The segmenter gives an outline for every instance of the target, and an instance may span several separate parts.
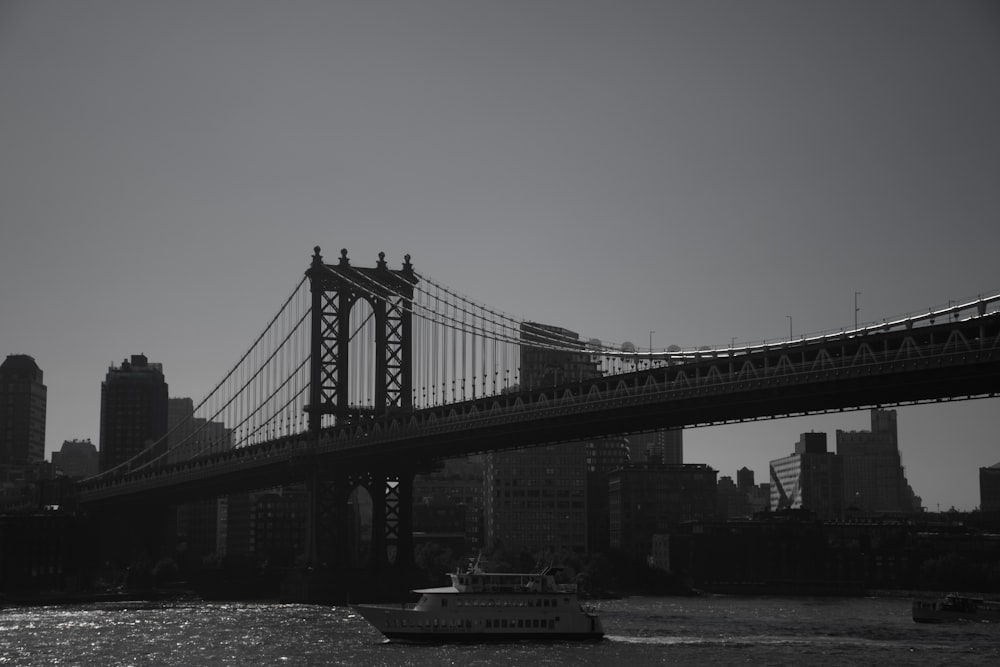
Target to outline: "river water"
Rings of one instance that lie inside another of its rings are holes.
[[[0,609],[0,665],[34,666],[47,665],[254,665],[386,665],[536,666],[559,665],[835,665],[1000,665],[1000,624],[915,624],[910,617],[909,598],[800,598],[707,596],[695,598],[639,597],[597,602],[608,636],[600,643],[516,643],[431,646],[388,643],[350,608],[268,603],[124,603]]]

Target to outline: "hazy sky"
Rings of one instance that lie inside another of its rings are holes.
[[[30,354],[43,369],[48,390],[47,452],[71,438],[99,439],[100,384],[109,366],[136,352],[163,364],[171,395],[201,399],[246,349],[304,273],[315,244],[331,262],[345,246],[357,266],[373,265],[380,250],[397,268],[407,252],[419,272],[508,313],[565,327],[592,338],[654,346],[719,345],[787,336],[790,315],[795,336],[853,326],[856,291],[863,323],[1000,291],[1000,3],[953,1],[730,1],[284,1],[0,0],[0,354]],[[998,399],[899,408],[900,447],[909,480],[928,509],[978,506],[978,468],[1000,462]],[[803,431],[851,429],[869,428],[864,412],[691,430],[685,435],[685,458],[732,476],[745,464],[766,482],[768,460],[788,454]]]

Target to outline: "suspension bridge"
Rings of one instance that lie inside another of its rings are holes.
[[[552,325],[520,320],[460,293],[416,270],[407,255],[400,269],[390,269],[382,252],[374,267],[355,267],[344,249],[335,263],[325,262],[317,246],[306,274],[240,359],[196,407],[195,415],[134,457],[82,483],[80,503],[95,508],[140,503],[172,503],[305,481],[310,493],[310,558],[320,564],[344,562],[337,535],[342,534],[347,494],[361,485],[374,500],[373,552],[381,563],[405,560],[412,551],[409,496],[414,475],[436,460],[476,453],[606,437],[661,428],[697,426],[883,406],[995,396],[1000,389],[1000,295],[983,297],[916,315],[798,339],[710,348],[652,350],[586,338]]]

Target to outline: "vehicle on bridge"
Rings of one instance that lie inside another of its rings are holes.
[[[414,590],[422,596],[416,604],[386,605],[354,605],[354,609],[390,640],[435,642],[527,640],[599,640],[604,634],[602,623],[594,610],[585,607],[579,602],[575,586],[556,584],[557,568],[548,568],[540,573],[492,573],[483,571],[476,562],[465,571],[450,574],[451,586]]]

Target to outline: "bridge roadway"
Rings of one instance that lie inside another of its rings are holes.
[[[575,383],[533,389],[429,408],[311,435],[307,433],[117,477],[84,482],[79,501],[86,506],[135,502],[178,502],[301,481],[314,471],[374,471],[421,465],[454,456],[639,432],[662,427],[685,427],[922,402],[996,396],[1000,389],[1000,312],[935,324],[878,328],[787,343],[688,353],[664,366]]]

